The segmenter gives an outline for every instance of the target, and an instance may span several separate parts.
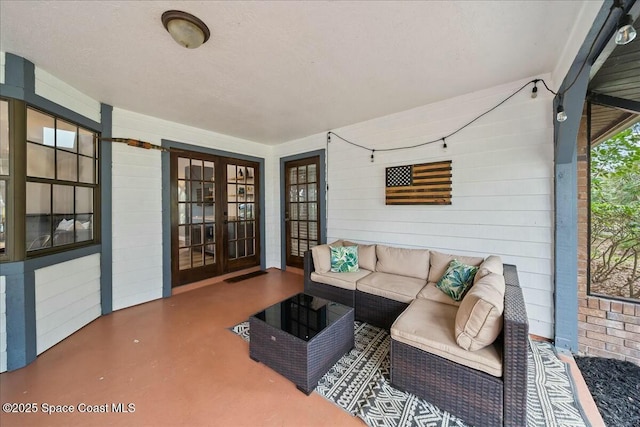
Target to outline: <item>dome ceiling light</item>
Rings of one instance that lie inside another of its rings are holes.
[[[205,43],[210,38],[210,31],[204,22],[198,18],[188,13],[176,10],[170,10],[163,13],[161,19],[165,28],[171,35],[174,40],[180,45],[190,49],[194,49]]]

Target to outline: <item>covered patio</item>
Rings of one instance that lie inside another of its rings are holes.
[[[588,145],[638,115],[638,41],[617,48],[612,39],[627,13],[637,29],[640,4],[636,0],[423,2],[130,2],[4,1],[0,3],[0,99],[2,110],[0,161],[0,362],[2,402],[50,399],[53,390],[74,401],[134,401],[141,410],[108,421],[117,424],[208,424],[213,418],[224,424],[308,425],[361,423],[314,394],[306,401],[283,379],[245,357],[246,345],[226,329],[273,303],[303,290],[300,259],[309,248],[339,239],[483,258],[493,254],[517,267],[532,339],[551,343],[571,362],[571,354],[585,353],[640,362],[638,300],[611,301],[588,291]],[[389,202],[389,170],[435,163],[452,165],[448,186],[430,200]],[[203,45],[187,49],[174,41],[162,16],[176,7],[194,15],[207,27]],[[34,417],[35,423],[103,424],[99,415],[60,414],[54,418]],[[260,270],[270,273],[232,286],[223,279]],[[593,105],[591,138],[587,137],[587,100]],[[587,416],[597,426],[601,421],[596,410]],[[75,134],[75,142],[65,147],[64,135]]]

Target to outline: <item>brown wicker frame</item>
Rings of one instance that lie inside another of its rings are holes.
[[[356,315],[356,319],[387,330],[390,330],[392,324],[397,318],[410,304],[400,302],[383,297],[356,290],[356,304],[355,309]]]
[[[309,341],[305,341],[287,332],[270,325],[254,315],[249,318],[251,335],[249,350],[251,359],[263,363],[293,382],[299,390],[308,395],[315,389],[320,378],[344,355],[354,347],[354,310],[350,309],[335,322],[327,327]]]
[[[498,378],[456,363],[392,339],[391,354],[391,383],[396,387],[414,394],[457,416],[475,426],[526,426],[526,408],[528,333],[528,323],[525,305],[518,279],[516,267],[512,265],[504,265],[506,286],[503,331],[499,340],[502,346],[503,358],[503,378]]]

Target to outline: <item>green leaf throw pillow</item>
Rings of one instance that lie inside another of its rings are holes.
[[[450,263],[443,277],[436,283],[436,287],[456,301],[462,300],[463,296],[473,283],[473,280],[478,270],[478,267],[470,266],[462,263],[454,259]]]
[[[343,246],[341,247],[330,247],[331,255],[331,272],[355,272],[359,271],[358,258],[358,246]]]

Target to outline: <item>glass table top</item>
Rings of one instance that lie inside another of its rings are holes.
[[[353,308],[335,302],[302,293],[275,304],[256,314],[253,316],[274,327],[306,341],[310,340],[319,333],[333,323],[337,321]]]

